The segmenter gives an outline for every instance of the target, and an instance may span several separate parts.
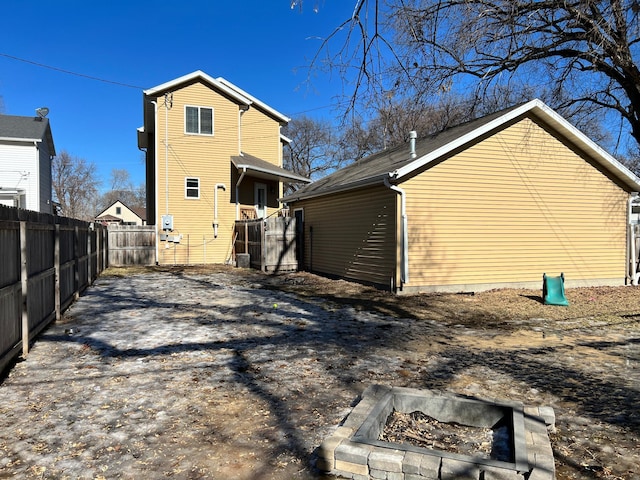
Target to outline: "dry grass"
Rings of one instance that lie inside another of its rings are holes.
[[[500,289],[471,294],[435,294],[397,295],[368,286],[342,280],[331,279],[304,272],[270,275],[253,270],[238,269],[223,265],[204,265],[200,266],[166,266],[110,268],[102,273],[108,276],[124,276],[154,272],[188,273],[195,274],[223,273],[237,277],[237,281],[243,283],[257,283],[264,287],[286,291],[307,299],[322,298],[329,308],[332,304],[336,307],[348,305],[358,310],[369,310],[399,318],[410,318],[435,321],[478,328],[520,328],[533,320],[535,324],[541,319],[556,321],[559,328],[579,327],[585,322],[590,325],[621,324],[640,320],[640,288],[630,286],[569,288],[565,292],[570,305],[566,307],[543,305],[541,290],[513,289]]]

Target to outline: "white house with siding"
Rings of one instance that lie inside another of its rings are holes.
[[[52,135],[49,120],[40,116],[30,117],[6,115],[0,115],[0,204],[46,213],[53,213],[52,198],[51,162],[56,153]]]

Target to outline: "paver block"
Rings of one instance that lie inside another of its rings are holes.
[[[369,474],[372,479],[381,480],[387,480],[387,474],[388,473],[383,470],[374,469],[370,468],[369,470]]]
[[[421,463],[422,455],[414,452],[406,452],[403,463],[402,470],[405,474],[420,474],[420,467]]]
[[[474,464],[458,460],[446,458],[442,458],[440,473],[441,480],[479,480],[480,470],[478,466]]]
[[[336,447],[335,452],[335,459],[348,462],[367,466],[367,461],[369,454],[369,449],[365,448],[364,447],[344,440],[341,444]]]
[[[420,473],[425,479],[432,480],[439,480],[439,475],[441,460],[440,456],[425,455],[422,459],[420,467]]]
[[[405,453],[402,451],[387,451],[374,449],[370,454],[368,460],[369,468],[383,470],[389,472],[402,472],[403,466],[403,462]]]
[[[406,480],[405,477],[404,473],[400,472],[387,472],[387,480]]]
[[[362,475],[368,478],[369,474],[369,469],[367,465],[364,465],[336,459],[335,462],[335,469],[338,474],[347,473],[347,474]]]

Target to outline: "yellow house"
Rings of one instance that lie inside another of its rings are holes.
[[[408,145],[375,154],[304,187],[284,199],[304,226],[301,240],[301,264],[308,270],[381,286],[403,293],[427,291],[476,291],[505,287],[541,288],[543,272],[557,277],[563,271],[568,286],[618,285],[637,282],[635,242],[629,226],[631,202],[640,189],[640,179],[541,101],[535,100],[418,140],[412,137]]]
[[[146,208],[129,207],[120,200],[116,200],[112,204],[97,215],[94,220],[99,223],[107,225],[112,224],[135,225],[146,225]]]
[[[281,207],[282,185],[283,181],[309,183],[308,179],[283,169],[283,146],[288,140],[281,133],[281,127],[288,123],[288,118],[223,78],[213,78],[200,70],[143,91],[144,125],[138,129],[138,147],[146,152],[147,223],[157,226],[157,262],[161,264],[185,264],[226,263],[232,260],[235,220],[246,218],[261,218],[276,214]]]

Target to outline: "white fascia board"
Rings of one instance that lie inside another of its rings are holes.
[[[605,166],[609,166],[614,172],[618,172],[620,177],[624,181],[636,191],[640,191],[640,179],[603,149],[547,105],[539,99],[535,99],[512,110],[471,132],[443,146],[407,165],[387,174],[396,181],[433,161],[491,131],[530,111],[535,112],[560,132],[579,146],[589,152]]]
[[[280,138],[282,142],[289,144],[290,144],[294,141],[293,140],[289,138],[282,134],[280,134]]]
[[[497,128],[507,122],[523,114],[532,109],[534,105],[543,103],[538,100],[533,100],[480,127],[468,133],[441,147],[397,170],[389,172],[389,176],[395,179],[399,179],[407,175],[450,152]]]
[[[143,91],[144,94],[148,96],[152,96],[160,92],[166,91],[182,84],[196,79],[200,79],[212,85],[244,105],[251,105],[252,101],[250,98],[233,89],[232,89],[200,70],[188,74]]]
[[[243,164],[239,163],[235,165],[238,170],[245,169],[248,171],[253,171],[262,173],[270,175],[297,181],[297,182],[308,183],[313,182],[309,179],[292,173],[283,173],[282,171],[278,171],[266,168],[258,167],[254,165],[248,164]]]
[[[241,95],[251,100],[251,101],[262,109],[268,112],[273,116],[277,118],[281,121],[288,124],[291,120],[290,118],[282,114],[271,107],[262,102],[253,96],[222,77],[218,77],[216,80],[220,83],[235,91]]]
[[[548,116],[547,121],[553,125],[559,131],[564,135],[589,152],[601,162],[605,167],[609,166],[611,170],[620,174],[620,178],[632,187],[636,191],[640,191],[640,180],[637,176],[601,147],[557,113],[538,99],[539,105],[535,105]]]
[[[40,143],[44,140],[40,138],[27,138],[7,137],[0,137],[0,141],[14,142],[29,143]]]

